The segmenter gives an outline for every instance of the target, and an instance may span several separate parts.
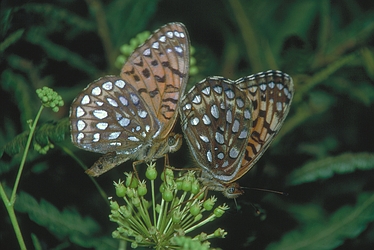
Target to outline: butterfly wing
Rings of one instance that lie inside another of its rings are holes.
[[[197,84],[186,94],[182,100],[180,111],[182,125],[187,143],[196,161],[204,171],[208,173],[213,179],[223,182],[230,182],[236,176],[240,166],[248,139],[251,125],[251,106],[250,101],[246,96],[233,82],[220,77],[212,77],[204,80]]]
[[[166,137],[172,129],[175,123],[178,114],[177,110],[180,100],[184,92],[188,78],[189,62],[189,39],[187,31],[183,24],[179,23],[169,23],[158,30],[142,45],[135,50],[124,65],[121,71],[121,78],[128,82],[132,83],[149,107],[150,111],[155,115],[162,125],[162,130],[159,136],[162,138]]]
[[[144,146],[160,128],[155,117],[143,99],[139,97],[137,90],[121,78],[114,76],[107,76],[99,79],[90,84],[82,92],[73,102],[71,106],[70,115],[72,142],[78,147],[90,151],[102,153],[115,152],[129,155],[134,154]]]
[[[263,72],[238,79],[236,83],[239,88],[246,92],[247,96],[251,101],[253,106],[253,111],[252,115],[253,121],[253,125],[250,131],[250,136],[246,148],[244,158],[241,165],[240,171],[236,177],[238,179],[251,169],[267,149],[277,133],[278,133],[289,111],[293,96],[294,91],[292,78],[287,74],[280,71],[270,70],[269,71]]]

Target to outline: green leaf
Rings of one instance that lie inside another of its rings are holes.
[[[49,141],[55,143],[61,142],[65,140],[65,138],[69,137],[70,132],[69,125],[69,118],[65,118],[55,123],[53,122],[44,124],[36,128],[34,136],[34,141],[42,145],[47,145]],[[28,137],[29,131],[26,131],[16,136],[16,137],[12,140],[3,146],[1,150],[12,156],[17,154],[24,149]]]
[[[2,53],[5,49],[18,41],[21,37],[24,32],[24,29],[19,29],[8,36],[4,41],[0,43],[0,53]]]
[[[112,18],[108,18],[108,25],[110,26],[111,34],[112,35],[111,39],[115,48],[119,48],[123,43],[128,43],[130,39],[140,32],[144,30],[157,9],[158,1],[139,0],[137,1],[113,1],[109,3],[106,9],[106,15]]]
[[[64,47],[54,43],[49,40],[45,33],[45,29],[42,27],[34,27],[30,28],[26,35],[26,39],[30,42],[43,48],[46,54],[47,53],[49,57],[58,61],[64,61],[70,65],[74,68],[79,69],[85,72],[89,75],[97,75],[98,71],[95,66],[89,61],[83,58],[78,54]]]
[[[33,118],[36,113],[37,109],[40,105],[30,105],[31,103],[35,103],[36,99],[36,95],[33,89],[29,85],[27,80],[23,76],[19,74],[15,74],[12,70],[8,69],[1,73],[1,80],[0,84],[3,89],[8,92],[12,95],[16,105],[21,113],[21,122],[25,130],[27,127],[27,120]],[[7,101],[10,102],[10,100]]]
[[[374,221],[374,193],[362,193],[359,197],[355,207],[349,206],[344,206],[337,211],[328,218],[319,222],[309,223],[303,228],[299,228],[284,235],[280,242],[270,244],[267,249],[270,250],[285,249],[289,250],[306,249],[333,249],[340,245],[348,238],[354,238],[364,231],[369,223]]]
[[[306,164],[302,167],[294,171],[289,175],[288,180],[288,185],[298,185],[304,183],[311,182],[322,179],[326,179],[331,177],[335,174],[344,174],[353,172],[357,170],[365,170],[374,169],[374,154],[368,153],[345,153],[338,156],[332,157],[328,157],[321,160],[310,162]]]
[[[59,239],[69,238],[71,242],[83,247],[90,248],[94,247],[96,249],[117,249],[118,242],[108,237],[97,237],[97,233],[99,232],[100,228],[99,224],[90,217],[83,217],[74,209],[64,209],[63,211],[59,211],[54,205],[43,199],[39,202],[32,196],[24,192],[20,192],[15,203],[15,209],[20,212],[27,213],[32,221],[47,229]]]

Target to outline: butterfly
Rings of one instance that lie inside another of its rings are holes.
[[[263,154],[279,131],[289,111],[294,91],[292,77],[280,71],[270,70],[241,78],[235,81],[219,77],[211,77],[204,80],[195,85],[182,99],[180,111],[183,130],[187,143],[194,158],[202,170],[200,178],[201,183],[209,189],[222,192],[227,198],[235,198],[244,193],[236,181],[251,169]]]
[[[85,172],[92,176],[98,176],[130,159],[148,162],[161,157],[170,152],[175,152],[181,147],[182,135],[173,133],[172,131],[177,119],[180,100],[184,93],[188,77],[190,50],[190,45],[188,33],[183,23],[169,23],[154,32],[146,42],[137,48],[130,56],[121,69],[120,76],[105,76],[91,83],[76,97],[71,106],[70,113],[71,136],[73,144],[85,150],[105,154]]]

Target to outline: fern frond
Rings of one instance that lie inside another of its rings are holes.
[[[42,145],[47,145],[49,142],[56,143],[64,141],[66,137],[68,137],[70,132],[69,125],[69,118],[65,118],[55,123],[47,123],[40,126],[36,129],[34,136],[34,141]],[[6,152],[8,155],[12,156],[17,154],[24,149],[29,133],[29,131],[25,131],[14,138],[14,139],[3,146],[2,151]]]
[[[364,231],[369,223],[374,221],[374,193],[362,193],[359,197],[355,207],[347,206],[342,207],[329,217],[324,220],[320,220],[320,222],[308,223],[306,227],[292,231],[284,235],[280,242],[270,244],[267,249],[270,250],[286,249],[290,250],[305,249],[333,249],[342,244],[347,239],[351,239],[358,236],[362,232]]]
[[[0,83],[2,88],[10,93],[11,96],[14,96],[14,101],[18,108],[21,113],[21,123],[24,124],[23,129],[26,129],[27,120],[32,118],[37,111],[38,105],[30,105],[30,103],[35,103],[36,97],[34,90],[30,88],[28,82],[22,75],[14,73],[12,70],[8,69],[1,74],[1,81]]]
[[[90,61],[86,60],[76,53],[64,47],[54,43],[46,36],[45,31],[43,27],[32,27],[27,33],[25,37],[27,41],[31,42],[31,43],[42,47],[44,51],[48,54],[49,57],[58,61],[62,61],[67,63],[73,67],[81,70],[89,75],[97,75],[98,69]]]
[[[332,157],[328,157],[321,160],[310,162],[306,164],[302,167],[292,172],[289,176],[288,181],[288,185],[298,185],[304,183],[311,182],[322,179],[327,179],[331,177],[335,174],[344,174],[353,172],[357,170],[367,170],[374,169],[374,154],[368,153],[345,153],[338,156]]]
[[[43,17],[47,20],[54,20],[55,22],[64,23],[68,24],[72,28],[82,31],[95,31],[95,26],[93,22],[90,22],[84,19],[72,12],[60,7],[56,5],[49,4],[31,3],[27,3],[29,4],[24,4],[20,7],[15,10],[24,10],[28,12],[37,14]]]
[[[32,221],[47,229],[59,239],[69,238],[70,241],[80,246],[88,248],[93,247],[97,249],[117,249],[117,243],[115,240],[108,237],[97,237],[95,234],[99,233],[100,228],[99,224],[90,217],[84,217],[75,210],[73,209],[64,209],[63,211],[59,211],[54,205],[43,199],[39,202],[33,197],[25,192],[22,192],[17,196],[17,200],[15,204],[15,209],[20,212],[27,213]]]

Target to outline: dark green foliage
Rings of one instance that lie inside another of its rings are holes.
[[[17,202],[15,207],[16,211],[27,214],[32,221],[45,228],[56,237],[61,240],[68,240],[75,244],[88,248],[94,247],[98,249],[116,249],[116,241],[109,236],[107,237],[97,237],[96,235],[100,229],[99,224],[91,218],[80,215],[75,209],[65,208],[61,213],[54,205],[43,199],[39,203],[35,198],[24,192],[20,192],[17,198]]]
[[[108,203],[101,198],[115,195],[112,183],[132,167],[130,162],[99,177],[94,185],[80,166],[90,166],[101,155],[86,152],[73,146],[71,142],[68,116],[70,103],[87,84],[104,75],[120,73],[115,64],[121,46],[141,32],[156,29],[168,22],[179,21],[184,23],[189,31],[199,73],[189,79],[188,88],[207,76],[218,75],[233,79],[270,69],[278,69],[292,75],[295,86],[295,94],[290,113],[277,137],[257,165],[238,182],[243,186],[285,191],[289,197],[249,190],[237,200],[239,206],[215,192],[221,203],[227,202],[233,210],[213,223],[229,232],[226,238],[212,241],[212,246],[228,249],[367,249],[374,244],[374,197],[373,177],[374,173],[374,131],[374,3],[370,1],[354,1],[300,0],[284,1],[269,0],[179,1],[116,0],[108,1],[7,1],[0,3],[0,89],[0,181],[3,186],[12,187],[19,167],[29,133],[29,120],[34,120],[41,104],[34,90],[46,86],[52,88],[61,95],[65,103],[58,113],[45,109],[40,118],[21,179],[15,206],[21,230],[29,249],[119,249],[120,242],[110,237],[116,226],[108,218],[110,211]],[[6,209],[0,209],[2,225],[0,231],[0,249],[17,249],[18,245]],[[169,155],[171,165],[180,168],[192,166],[187,148],[184,144],[179,151]],[[50,150],[44,155],[37,149],[48,146]],[[256,218],[253,203],[262,214]],[[146,167],[139,165],[138,170],[143,171]],[[95,185],[103,187],[99,192]]]
[[[39,144],[45,145],[49,142],[56,143],[63,142],[66,138],[70,138],[69,122],[68,118],[64,118],[57,122],[51,123],[53,122],[43,124],[38,127],[35,132],[34,137],[34,141]],[[23,151],[26,143],[27,138],[29,134],[28,131],[26,131],[16,136],[16,137],[12,140],[2,147],[2,153],[5,152],[11,156],[15,155]]]
[[[310,221],[303,227],[293,231],[286,233],[278,243],[273,243],[267,248],[272,250],[279,249],[333,249],[342,244],[346,238],[350,239],[355,238],[366,229],[367,225],[374,220],[374,194],[362,193],[358,198],[358,202],[354,207],[350,206],[344,206],[327,218],[322,218],[318,221]]]
[[[339,156],[333,157],[327,157],[320,160],[310,162],[299,168],[294,170],[288,177],[289,180],[288,185],[299,185],[303,183],[316,181],[322,179],[326,179],[330,178],[335,174],[346,174],[351,173],[357,170],[370,170],[374,169],[374,154],[362,153],[353,154],[351,153],[346,153]]]

